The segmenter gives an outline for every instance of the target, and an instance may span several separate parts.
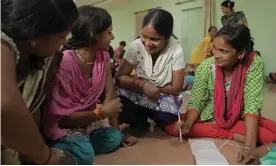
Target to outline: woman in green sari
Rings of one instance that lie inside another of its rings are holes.
[[[242,24],[247,26],[247,20],[243,11],[235,12],[234,10],[235,2],[233,2],[229,0],[226,0],[221,3],[221,11],[223,12],[224,16],[222,16],[221,21],[223,26],[224,26],[230,23],[235,23]]]

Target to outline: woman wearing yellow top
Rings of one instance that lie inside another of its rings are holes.
[[[204,61],[207,58],[205,57],[209,57],[208,50],[211,50],[212,45],[214,37],[217,31],[217,28],[214,26],[212,26],[208,29],[209,35],[204,38],[201,42],[199,46],[193,51],[190,61],[190,64],[195,65],[197,65]]]

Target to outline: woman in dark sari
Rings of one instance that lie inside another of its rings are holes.
[[[77,10],[76,6],[72,0],[1,0],[1,78],[1,94],[2,98],[1,105],[2,129],[1,134],[1,164],[10,164],[15,165],[25,163],[22,159],[28,158],[28,162],[39,164],[75,164],[73,157],[69,154],[63,151],[48,147],[39,131],[38,124],[39,126],[40,109],[49,90],[62,56],[57,54],[53,56],[66,41],[66,37],[69,33],[72,25],[78,16]]]
[[[224,16],[222,16],[221,21],[223,26],[224,26],[230,23],[235,23],[242,24],[247,26],[247,20],[243,11],[235,12],[234,10],[235,2],[229,1],[231,0],[227,0],[221,3],[221,11],[223,12]]]

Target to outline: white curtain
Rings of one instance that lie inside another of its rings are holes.
[[[209,27],[213,25],[214,11],[214,0],[203,0],[204,4],[203,5],[203,36],[206,37],[204,36],[208,35],[208,31]]]

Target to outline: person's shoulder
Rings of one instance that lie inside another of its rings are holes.
[[[239,12],[235,12],[235,17],[239,19],[240,18],[246,17],[245,16],[245,15],[243,11],[237,11]]]
[[[174,47],[174,53],[177,54],[184,54],[183,48],[182,47],[180,43],[178,42],[180,41],[172,37],[170,39],[170,46],[173,47]]]
[[[234,13],[237,15],[244,15],[244,12],[242,11],[238,11]]]
[[[252,62],[251,66],[252,65],[262,65],[263,63],[263,61],[261,57],[257,55],[254,55]]]
[[[128,47],[128,50],[134,51],[138,51],[139,50],[140,51],[144,49],[144,46],[140,38],[139,38],[135,40],[130,43]]]
[[[205,60],[199,65],[197,71],[199,69],[206,70],[210,69],[212,66],[213,65],[215,64],[215,60],[214,57],[211,57]]]
[[[16,65],[18,62],[20,57],[20,53],[18,49],[17,48],[17,47],[12,38],[10,38],[7,34],[2,31],[1,32],[1,45],[4,45],[8,47],[14,55],[16,58]]]
[[[130,43],[130,46],[139,46],[143,45],[143,44],[140,38],[136,39]]]
[[[72,65],[75,60],[74,57],[75,51],[73,50],[65,50],[64,52],[63,50],[62,60],[60,65],[60,69],[62,69],[68,71],[72,68]]]
[[[210,35],[206,35],[208,36],[204,37],[203,41],[206,43],[207,43],[211,42],[211,38]]]

